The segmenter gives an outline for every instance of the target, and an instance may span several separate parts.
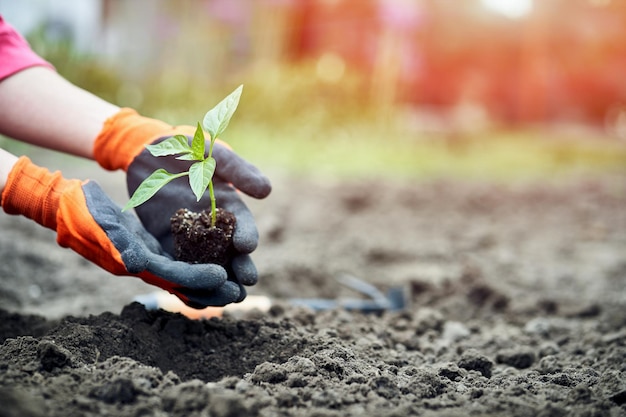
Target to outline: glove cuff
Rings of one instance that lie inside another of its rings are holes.
[[[64,179],[59,171],[52,173],[46,169],[33,164],[28,157],[22,156],[18,160],[9,174],[6,185],[1,197],[1,204],[5,212],[9,214],[21,214],[52,230],[57,230],[57,214],[60,198],[64,191],[75,183],[81,184],[78,180],[70,180]]]
[[[193,135],[194,129],[189,126],[174,127],[159,120],[141,116],[134,109],[124,108],[105,121],[103,128],[95,140],[94,147],[94,159],[104,168],[108,170],[126,170],[133,160],[143,149],[147,145],[162,137],[168,137],[178,134]]]

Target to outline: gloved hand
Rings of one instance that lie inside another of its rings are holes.
[[[94,156],[100,165],[109,170],[122,169],[127,172],[128,195],[132,195],[141,182],[159,167],[174,173],[187,171],[191,162],[178,160],[175,156],[155,157],[148,152],[144,145],[156,143],[177,134],[182,134],[192,138],[195,130],[192,126],[173,127],[161,121],[140,116],[133,109],[124,109],[110,118],[97,138],[94,147]],[[229,279],[244,285],[254,285],[257,281],[257,271],[248,254],[256,248],[258,241],[258,232],[252,215],[240,197],[238,190],[255,198],[264,198],[271,192],[271,186],[268,179],[255,167],[241,158],[222,142],[217,141],[213,149],[213,156],[217,163],[213,183],[218,206],[232,212],[236,215],[237,220],[233,243],[239,255],[234,256],[231,265],[227,269]],[[210,206],[208,191],[198,203],[189,186],[187,177],[182,177],[169,183],[147,202],[135,208],[136,212],[145,228],[158,240],[166,252],[173,255],[173,240],[170,230],[170,218],[177,209],[184,207],[197,212]],[[243,287],[241,300],[246,295]]]
[[[35,165],[26,157],[21,157],[10,172],[1,199],[2,208],[9,214],[21,214],[57,232],[57,242],[64,247],[68,247],[113,274],[136,276],[148,283],[164,289],[176,295],[191,307],[219,306],[240,300],[243,295],[238,284],[227,280],[226,270],[216,265],[208,264],[191,264],[172,260],[153,236],[147,232],[136,217],[129,213],[122,213],[120,208],[110,200],[96,182],[64,179],[59,172],[53,173]]]

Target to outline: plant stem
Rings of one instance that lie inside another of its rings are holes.
[[[213,183],[211,179],[208,185],[211,204],[211,227],[215,227],[216,223],[216,199],[214,193]],[[216,139],[215,137],[211,137],[208,151],[207,158],[211,158],[214,145]]]
[[[214,193],[213,183],[211,180],[208,185],[211,204],[211,227],[215,227],[216,223],[216,201]]]
[[[216,138],[211,137],[210,143],[209,144],[209,148],[207,153],[207,157],[211,157],[212,155],[213,149],[216,139]]]

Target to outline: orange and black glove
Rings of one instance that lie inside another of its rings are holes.
[[[120,208],[107,196],[96,182],[64,179],[59,172],[51,173],[46,169],[35,165],[26,157],[21,157],[10,172],[1,197],[1,205],[7,214],[21,214],[57,232],[57,242],[64,247],[68,247],[113,274],[136,276],[148,283],[162,288],[176,295],[187,304],[196,308],[225,305],[240,300],[243,296],[237,283],[227,281],[226,271],[217,265],[207,264],[190,264],[173,260],[162,248],[158,241],[144,228],[136,217],[129,213],[122,213]]]
[[[141,182],[158,168],[163,168],[172,173],[187,171],[192,162],[179,160],[174,156],[154,158],[144,146],[156,143],[177,134],[187,135],[191,141],[196,127],[187,126],[173,127],[161,121],[141,116],[133,109],[123,109],[107,121],[95,142],[94,157],[99,164],[106,169],[113,170],[121,169],[127,172],[127,184],[129,195],[132,195]],[[254,166],[240,157],[222,142],[217,141],[213,149],[213,156],[216,161],[216,169],[213,183],[218,206],[232,212],[237,219],[233,242],[237,253],[226,269],[230,280],[242,285],[254,285],[257,281],[257,271],[249,255],[256,248],[258,241],[258,233],[253,216],[241,199],[239,191],[255,198],[264,198],[271,192],[270,181]],[[174,251],[172,235],[170,229],[170,218],[180,208],[187,208],[193,211],[200,211],[210,206],[208,191],[198,203],[185,176],[169,183],[147,202],[134,209],[145,228],[156,238],[167,253],[173,255]],[[241,301],[245,296],[245,288],[239,287],[242,294]]]

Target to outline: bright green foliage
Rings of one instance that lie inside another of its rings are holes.
[[[211,138],[217,138],[225,131],[238,105],[243,89],[243,85],[241,85],[230,94],[230,95],[225,98],[205,115],[203,121],[203,127],[211,136]]]
[[[191,151],[188,144],[188,140],[186,136],[182,135],[177,135],[155,145],[146,145],[146,147],[154,157],[180,154],[189,154]]]
[[[241,85],[206,114],[203,120],[203,124],[198,123],[190,145],[187,137],[183,135],[175,135],[155,145],[147,145],[146,147],[151,154],[156,157],[162,156],[177,155],[180,160],[196,161],[190,167],[189,171],[173,174],[163,169],[158,169],[143,181],[139,186],[123,209],[123,211],[143,204],[158,192],[161,188],[174,179],[188,175],[190,187],[199,201],[208,188],[211,201],[212,222],[214,226],[216,205],[212,184],[212,179],[216,166],[216,162],[212,155],[213,146],[217,137],[224,132],[238,105],[243,86]],[[206,142],[203,127],[210,135],[210,145],[207,153],[205,147]]]
[[[159,169],[154,172],[142,182],[125,206],[122,211],[141,205],[155,195],[158,190],[159,190],[168,183],[176,178],[188,175],[185,172],[177,174],[170,173],[164,169]]]
[[[198,202],[206,190],[213,176],[215,170],[216,162],[213,158],[210,157],[205,160],[197,162],[191,165],[189,172],[189,180],[192,190],[196,196]]]

